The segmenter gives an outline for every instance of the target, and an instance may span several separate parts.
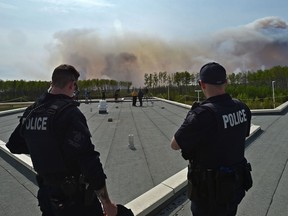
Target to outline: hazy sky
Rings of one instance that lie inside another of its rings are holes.
[[[52,69],[62,63],[72,64],[82,73],[81,78],[109,78],[123,80],[130,80],[137,85],[141,85],[139,79],[143,79],[143,74],[163,71],[172,72],[181,71],[198,72],[200,67],[208,61],[216,61],[224,65],[228,72],[262,69],[276,65],[287,65],[288,43],[288,0],[282,0],[161,0],[0,0],[0,79],[5,80],[23,79],[28,80],[50,80]]]

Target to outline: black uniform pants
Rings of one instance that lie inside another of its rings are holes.
[[[142,100],[143,102],[142,98],[143,99],[142,97],[138,97],[140,104],[141,107],[143,104]]]
[[[191,207],[192,215],[195,216],[234,216],[236,215],[238,206],[245,195],[245,191],[243,188],[239,188],[233,199],[229,203],[225,204],[218,204],[216,203],[212,204],[207,200],[205,200],[197,202],[192,201],[191,203]]]
[[[137,98],[137,96],[133,96],[132,99],[132,105],[135,106],[136,106]]]
[[[37,199],[38,198],[40,209],[42,212],[42,216],[93,216],[104,216],[101,204],[96,196],[91,204],[85,206],[84,198],[83,194],[79,193],[79,195],[72,199],[67,198],[62,192],[59,188],[52,187],[50,186],[44,185],[39,188]]]

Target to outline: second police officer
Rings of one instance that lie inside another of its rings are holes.
[[[181,149],[182,155],[185,160],[189,160],[188,173],[188,195],[191,201],[191,210],[194,216],[229,216],[236,215],[238,205],[245,195],[245,191],[252,187],[251,167],[244,156],[245,142],[245,138],[250,134],[251,112],[245,104],[236,99],[232,99],[230,95],[225,92],[227,81],[225,68],[216,62],[211,62],[201,67],[199,84],[207,100],[199,104],[194,104],[180,127],[176,132],[171,142],[172,149],[176,150]]]

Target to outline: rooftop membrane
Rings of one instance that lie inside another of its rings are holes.
[[[185,194],[187,162],[181,156],[180,151],[175,151],[170,148],[170,140],[184,119],[190,106],[158,99],[144,100],[143,107],[133,107],[131,100],[122,100],[118,102],[107,100],[107,114],[99,114],[99,100],[91,103],[81,103],[79,108],[83,112],[87,119],[95,149],[101,153],[100,157],[106,174],[109,193],[114,202],[123,204],[132,209],[135,215],[191,215],[190,208],[190,203]],[[254,186],[247,194],[239,208],[238,215],[287,215],[287,182],[288,176],[286,167],[288,155],[287,138],[287,116],[285,112],[287,104],[276,109],[259,112],[253,112],[251,131],[251,135],[247,141],[246,158],[252,163],[253,171]],[[0,212],[4,215],[40,215],[36,197],[37,192],[32,165],[28,156],[24,155],[17,156],[9,154],[4,146],[18,122],[23,110],[0,113],[0,157],[0,178],[2,183],[0,189]],[[271,214],[278,210],[277,214]]]

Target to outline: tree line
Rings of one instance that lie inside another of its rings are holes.
[[[270,108],[274,107],[273,96],[273,88],[274,90],[274,95],[275,105],[277,106],[288,100],[288,66],[276,66],[269,69],[253,71],[248,71],[236,73],[231,73],[227,72],[227,78],[228,82],[227,91],[233,98],[238,98],[247,104],[251,108]],[[201,101],[205,100],[204,96],[201,92],[199,93],[200,88],[198,85],[199,73],[190,73],[185,71],[183,72],[178,72],[170,74],[166,72],[156,72],[148,74],[149,73],[144,74],[144,84],[152,91],[155,96],[159,96],[167,99],[190,104],[191,103],[199,99]]]
[[[8,102],[29,101],[33,101],[39,97],[43,92],[47,91],[50,85],[50,81],[30,81],[20,80],[6,81],[0,80],[0,102]],[[113,97],[115,90],[121,88],[123,93],[128,91],[127,90],[132,86],[132,82],[126,81],[120,81],[104,79],[91,79],[87,80],[78,80],[78,87],[81,93],[78,95],[79,99],[85,98],[85,92],[90,92],[90,97],[95,98],[100,98],[102,94],[102,91],[105,91],[107,97]]]
[[[233,98],[238,98],[247,104],[251,108],[272,108],[276,103],[276,106],[288,100],[288,66],[277,66],[264,70],[250,71],[235,73],[227,73],[228,84],[227,91]],[[205,100],[204,95],[200,92],[200,88],[198,85],[199,73],[192,73],[187,71],[171,73],[162,72],[144,73],[144,84],[149,90],[149,96],[155,96],[188,104],[190,104],[194,101],[198,100],[202,101]],[[45,81],[28,81],[20,80],[6,81],[0,80],[0,102],[19,101],[33,101],[49,88],[51,82]],[[121,81],[102,79],[90,79],[88,80],[79,80],[78,84],[80,91],[79,99],[85,98],[84,92],[89,91],[91,98],[101,98],[101,93],[104,89],[106,93],[106,97],[113,97],[115,89],[120,89],[120,93],[121,97],[130,96],[130,89],[133,82],[125,81]],[[274,90],[274,99],[273,96],[273,88]],[[275,104],[272,100],[275,99]]]

